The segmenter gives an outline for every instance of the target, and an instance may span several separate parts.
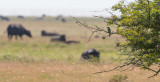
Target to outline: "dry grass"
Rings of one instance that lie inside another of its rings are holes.
[[[137,68],[136,68],[132,71],[128,71],[124,72],[116,71],[106,73],[98,74],[93,74],[98,71],[113,69],[111,68],[115,67],[115,65],[105,64],[107,65],[101,64],[90,64],[92,63],[84,64],[81,63],[77,64],[71,64],[63,62],[57,61],[53,62],[47,63],[13,63],[1,62],[0,65],[0,81],[3,82],[109,82],[110,78],[114,75],[118,74],[127,75],[128,77],[128,82],[160,82],[160,75],[149,79],[150,78],[147,78],[151,73],[147,71],[141,70]]]

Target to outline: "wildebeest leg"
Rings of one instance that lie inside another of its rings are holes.
[[[20,35],[21,41],[23,39],[22,35],[21,37]]]
[[[10,35],[10,40],[12,40],[12,35]]]

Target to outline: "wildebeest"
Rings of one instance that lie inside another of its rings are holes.
[[[85,51],[84,51],[81,56],[83,59],[90,60],[94,60],[99,61],[100,55],[99,51],[98,51],[95,49],[90,49]]]
[[[9,18],[4,16],[0,16],[1,20],[9,21],[10,19]]]
[[[67,41],[64,43],[69,44],[76,44],[80,43],[80,41],[76,41],[70,40],[72,41]]]
[[[46,17],[46,15],[44,14],[42,14],[42,18]]]
[[[57,41],[62,42],[68,44],[77,44],[81,42],[79,41],[70,40],[68,41],[66,40],[66,36],[64,35],[56,35],[58,36],[54,36],[51,38],[51,42]]]
[[[66,42],[66,36],[64,35],[57,35],[59,36],[55,36],[51,38],[51,42],[56,41]]]
[[[57,33],[45,32],[47,31],[43,30],[41,32],[41,36],[59,36],[59,34]]]
[[[64,23],[67,21],[65,20],[67,19],[63,18],[60,20]]]
[[[61,15],[60,15],[56,17],[57,22],[59,20],[64,23],[68,21]]]
[[[19,36],[22,40],[22,36],[25,35],[26,35],[31,38],[32,36],[30,32],[31,31],[26,30],[21,24],[10,24],[7,29],[8,34],[8,38],[11,39],[12,39],[12,36],[15,36],[17,40],[17,36]]]
[[[24,16],[20,16],[22,15],[16,17],[19,17],[17,18],[24,19]]]

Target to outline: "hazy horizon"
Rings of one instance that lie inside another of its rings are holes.
[[[70,16],[87,16],[92,17],[93,15],[104,16],[110,16],[110,14],[102,10],[111,8],[114,4],[119,3],[117,2],[121,0],[117,0],[84,0],[78,0],[80,1],[72,0],[0,0],[0,15],[11,16],[23,15],[24,16],[41,16],[42,14],[46,14],[48,16],[55,16],[59,15]],[[93,11],[103,11],[101,12],[91,12]],[[132,1],[134,0],[129,0]],[[114,13],[117,14],[119,13]]]

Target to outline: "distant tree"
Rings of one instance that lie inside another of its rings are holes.
[[[116,44],[117,49],[121,52],[121,54],[127,55],[124,65],[120,66],[118,66],[115,68],[108,71],[112,71],[121,68],[123,68],[128,67],[124,70],[126,70],[130,68],[139,67],[143,69],[146,69],[155,73],[154,75],[150,76],[151,77],[158,75],[160,71],[160,0],[136,0],[133,2],[131,2],[129,3],[124,0],[121,0],[119,3],[113,6],[112,5],[112,10],[115,11],[120,11],[121,14],[120,17],[119,17],[115,15],[110,12],[108,12],[112,14],[111,18],[108,19],[107,23],[112,25],[113,24],[117,26],[117,28],[116,32],[112,33],[109,32],[96,26],[94,27],[90,27],[85,23],[79,22],[77,19],[77,23],[78,23],[83,26],[92,31],[92,33],[96,32],[100,32],[102,31],[108,33],[110,34],[108,35],[117,34],[124,36],[126,40],[124,43],[117,42]],[[103,71],[101,72],[96,72],[98,73],[109,72],[107,71]],[[154,69],[152,68],[153,64],[154,66],[158,66]]]

